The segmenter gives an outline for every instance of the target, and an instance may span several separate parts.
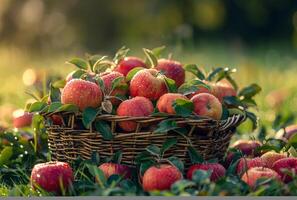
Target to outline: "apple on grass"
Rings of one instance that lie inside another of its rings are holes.
[[[267,166],[265,167],[272,168],[273,164],[277,161],[279,160],[288,157],[284,154],[278,153],[272,151],[268,151],[270,152],[267,152],[261,156],[261,158],[265,164]]]
[[[199,164],[195,164],[190,167],[187,173],[187,178],[191,180],[195,171],[198,170],[203,170],[207,171],[210,170],[211,172],[210,180],[215,182],[224,176],[225,176],[226,171],[224,167],[221,164],[217,163],[203,163]]]
[[[274,169],[281,177],[282,181],[286,182],[284,183],[290,183],[288,182],[292,181],[292,175],[295,176],[296,176],[297,172],[297,158],[291,157],[287,158],[284,158],[277,161],[273,164],[272,169]]]
[[[145,97],[151,100],[156,100],[166,93],[167,93],[167,89],[163,75],[159,75],[158,71],[154,69],[144,69],[139,71],[135,74],[131,80],[130,85],[130,95],[133,97],[140,96]]]
[[[175,100],[179,99],[190,100],[187,97],[181,94],[177,93],[167,93],[163,95],[162,95],[158,101],[157,102],[157,107],[160,112],[162,112],[170,114],[176,114],[175,110],[174,109],[173,104],[175,101]]]
[[[20,109],[16,110],[15,110],[12,115],[13,115],[13,126],[16,128],[22,128],[27,126],[31,126],[33,115],[33,113],[25,112],[24,110]]]
[[[34,189],[39,188],[39,187],[44,190],[48,192],[52,192],[57,194],[61,194],[62,191],[65,190],[73,183],[74,179],[73,173],[72,169],[68,163],[64,162],[55,161],[51,161],[46,163],[36,164],[33,169],[31,173],[31,184]]]
[[[131,170],[128,166],[120,164],[114,163],[104,163],[99,166],[99,169],[103,171],[104,174],[107,179],[112,175],[119,175],[123,177],[123,178],[130,179],[131,177]]]
[[[177,181],[182,179],[183,177],[181,172],[174,166],[166,164],[160,164],[162,165],[153,166],[146,170],[143,176],[142,180],[142,184],[144,191],[150,192],[151,191],[159,191],[168,190],[170,189],[172,184],[173,184]]]
[[[252,167],[254,168],[250,168],[246,173],[245,172],[241,179],[248,184],[251,188],[255,188],[257,181],[257,180],[261,178],[272,179],[280,180],[280,178],[279,174],[275,171],[269,168],[261,167]]]
[[[206,93],[203,93],[193,96],[191,99],[194,105],[194,113],[195,113],[200,116],[203,116],[211,118],[217,120],[221,119],[222,113],[222,105],[218,99],[214,96],[210,94]]]
[[[297,134],[297,125],[291,125],[289,126],[288,126],[283,129],[279,130],[276,134],[276,138],[278,139],[282,139],[286,141],[287,141],[295,135]]]
[[[121,103],[117,109],[117,114],[118,116],[122,116],[139,117],[148,116],[152,114],[154,110],[154,107],[151,101],[147,98],[138,96],[128,100],[126,100]],[[122,121],[117,124],[124,130],[124,131],[129,132],[135,131],[137,127],[137,123],[132,121]]]
[[[72,104],[77,105],[82,112],[86,107],[91,107],[95,108],[100,106],[102,101],[102,95],[103,95],[99,86],[93,82],[87,81],[80,79],[73,79],[66,84],[62,91],[61,96],[61,102],[64,104]]]
[[[167,59],[159,59],[158,62],[157,66],[154,68],[157,69],[159,71],[163,72],[165,76],[175,81],[177,88],[185,82],[185,71],[183,68],[182,64],[176,61]]]
[[[116,67],[113,71],[119,72],[125,76],[129,73],[129,71],[137,67],[140,67],[147,68],[146,64],[140,58],[136,57],[125,57],[124,59],[120,60]]]
[[[242,155],[253,156],[251,157],[257,156],[260,154],[257,152],[257,148],[261,147],[262,145],[263,144],[259,141],[255,140],[250,140],[240,139],[242,140],[238,140],[231,145],[231,147],[239,150],[244,154]]]

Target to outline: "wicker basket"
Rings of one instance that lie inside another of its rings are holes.
[[[80,120],[82,116],[62,114],[63,118],[65,122],[65,126],[51,126],[47,127],[48,131],[48,139],[52,160],[66,161],[69,162],[73,161],[80,157],[84,159],[90,159],[93,152],[98,152],[101,158],[109,157],[119,150],[123,151],[122,159],[122,163],[132,166],[135,165],[135,157],[141,152],[143,152],[148,145],[153,144],[160,146],[169,138],[176,138],[178,143],[163,156],[168,157],[173,155],[178,157],[184,162],[187,167],[190,163],[190,159],[188,153],[188,147],[192,146],[207,160],[215,158],[221,160],[226,152],[231,138],[237,126],[245,120],[245,117],[241,115],[235,115],[225,120],[218,121],[210,119],[174,118],[175,121],[183,127],[187,127],[188,134],[184,135],[171,131],[165,134],[160,134],[152,133],[158,123],[163,120],[168,119],[168,117],[122,117],[111,115],[102,115],[97,117],[96,120],[103,120],[110,124],[113,135],[113,140],[104,140],[101,134],[91,128],[88,130],[82,130],[74,125]],[[116,123],[124,121],[133,121],[137,123],[137,128],[135,132],[131,133],[127,133],[121,132]]]

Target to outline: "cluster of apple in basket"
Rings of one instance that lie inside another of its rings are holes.
[[[189,81],[185,81],[186,74],[183,64],[175,60],[162,58],[156,59],[154,63],[150,64],[137,57],[133,57],[125,56],[117,62],[113,62],[105,60],[104,63],[109,65],[108,69],[100,73],[95,73],[96,70],[90,71],[86,71],[85,75],[79,78],[76,77],[77,72],[75,71],[69,74],[66,79],[66,84],[61,93],[61,102],[64,104],[74,104],[82,111],[88,107],[97,108],[101,107],[106,111],[120,116],[141,117],[149,116],[154,112],[156,107],[159,112],[171,115],[177,114],[175,105],[177,101],[181,104],[187,104],[192,114],[210,118],[217,120],[221,119],[223,111],[222,105],[224,97],[237,95],[236,91],[230,82],[226,78],[216,82],[211,82],[207,80],[194,79]],[[124,131],[131,132],[135,130],[136,124],[132,122],[122,122],[118,124]],[[77,66],[80,63],[74,62]]]
[[[166,164],[158,164],[150,166],[143,174],[139,173],[138,175],[138,179],[143,188],[143,190],[148,192],[170,190],[173,184],[185,178],[189,180],[194,179],[198,171],[208,171],[210,174],[209,178],[211,182],[216,182],[224,178],[227,174],[225,167],[235,166],[234,175],[240,177],[242,181],[249,185],[252,190],[256,188],[257,183],[260,179],[269,180],[274,180],[284,184],[291,182],[297,171],[297,158],[291,157],[284,153],[279,153],[271,151],[261,153],[258,149],[262,146],[261,142],[254,140],[239,140],[230,146],[240,152],[244,156],[240,158],[235,158],[234,152],[230,151],[227,156],[223,165],[218,163],[204,161],[193,164],[187,171],[185,175],[174,165]],[[61,193],[62,185],[65,190],[73,184],[74,177],[72,169],[68,163],[55,161],[36,165],[35,166],[32,171],[31,178],[31,182],[34,188],[41,188],[49,192]],[[133,179],[132,172],[132,168],[122,164],[107,162],[108,163],[103,163],[98,167],[107,179],[113,175],[118,175],[125,179]]]

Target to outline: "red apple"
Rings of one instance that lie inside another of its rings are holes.
[[[282,139],[286,141],[287,141],[292,137],[297,134],[297,125],[291,125],[289,126],[288,126],[283,129],[279,130],[276,134],[276,138],[278,139]]]
[[[104,174],[107,179],[112,175],[114,175],[116,174],[128,179],[131,178],[131,169],[127,166],[119,164],[113,163],[104,163],[100,165],[99,168],[100,169],[102,170]]]
[[[280,180],[280,177],[278,173],[273,170],[269,168],[261,167],[253,167],[255,168],[251,168],[241,177],[242,181],[246,182],[250,187],[255,188],[257,180],[261,178],[274,179]]]
[[[120,116],[140,117],[144,116],[148,116],[152,114],[154,110],[154,108],[152,102],[148,99],[144,97],[134,97],[134,98],[127,100],[126,100],[121,103],[117,109],[117,115]],[[136,130],[137,125],[136,122],[130,121],[122,121],[118,123],[119,125],[124,131],[129,132]]]
[[[165,164],[163,164],[159,166],[153,166],[146,170],[143,176],[143,180],[142,184],[144,191],[150,192],[151,191],[159,191],[168,190],[170,189],[172,184],[181,179],[182,179],[182,175],[180,171],[175,167],[171,165]]]
[[[24,110],[20,109],[13,111],[13,126],[16,128],[22,128],[27,126],[31,126],[33,115],[33,113],[25,112]]]
[[[194,104],[194,113],[195,113],[200,116],[203,116],[211,118],[218,120],[221,119],[222,113],[222,105],[218,99],[214,96],[210,94],[206,93],[200,93],[202,94],[198,94],[192,97],[191,100]]]
[[[284,158],[277,161],[273,164],[272,169],[274,169],[281,177],[284,182],[287,183],[291,181],[292,181],[292,176],[286,173],[286,170],[290,172],[291,173],[296,176],[297,172],[297,158],[289,157],[291,158]]]
[[[48,192],[53,192],[59,194],[61,193],[62,189],[62,188],[67,189],[73,182],[74,178],[72,169],[68,163],[55,161],[56,162],[51,162],[43,163],[35,165],[32,171],[31,176],[31,184],[33,188],[37,188],[40,187]]]
[[[105,89],[104,93],[106,94],[104,95],[108,95],[112,97],[114,97],[110,99],[113,105],[117,105],[120,104],[121,101],[115,98],[114,96],[119,95],[123,96],[126,95],[128,89],[126,88],[127,84],[123,78],[123,80],[119,86],[112,91],[112,82],[117,78],[121,77],[125,78],[124,77],[121,73],[117,72],[107,72],[100,75],[100,76],[104,83]]]
[[[158,101],[157,102],[157,107],[160,112],[162,112],[170,114],[176,114],[176,113],[173,107],[173,102],[174,104],[175,100],[180,99],[188,100],[189,99],[185,96],[181,94],[177,93],[169,93],[162,95]]]
[[[237,167],[237,174],[240,175],[244,173],[249,169],[255,167],[265,167],[265,164],[260,157],[252,158],[248,158],[244,157],[240,159],[238,164]]]
[[[268,151],[270,152],[267,152],[261,156],[261,158],[266,165],[266,167],[271,168],[272,168],[273,164],[277,161],[283,158],[284,158],[288,157],[284,154],[278,153],[272,151]]]
[[[196,95],[199,94],[203,93],[207,93],[212,94],[211,91],[212,90],[207,89],[207,88],[202,86],[198,86],[198,90],[195,92],[191,94],[187,95],[190,99],[191,98]]]
[[[218,98],[220,102],[223,102],[224,97],[231,96],[236,96],[237,94],[236,90],[233,87],[228,81],[222,80],[212,85],[212,94]]]
[[[154,68],[156,69],[163,72],[165,76],[166,76],[169,78],[174,80],[176,84],[177,88],[185,82],[185,71],[183,68],[182,64],[178,62],[173,60],[163,59],[159,59],[158,61],[158,65]]]
[[[188,179],[192,179],[193,175],[196,170],[203,170],[207,171],[210,170],[211,172],[210,180],[212,181],[216,181],[224,176],[225,176],[226,171],[224,167],[221,164],[217,163],[204,163],[202,164],[198,164],[192,165],[189,169],[187,173],[187,177]]]
[[[137,67],[142,67],[147,68],[146,64],[140,58],[134,57],[126,57],[120,61],[114,70],[115,71],[120,73],[124,75],[125,77],[129,72],[129,71]]]
[[[231,147],[239,150],[245,155],[253,157],[256,156],[260,155],[259,154],[257,151],[257,148],[262,146],[262,143],[260,141],[254,140],[248,140],[242,139],[237,141],[231,145]]]
[[[158,71],[154,69],[145,69],[137,72],[132,79],[130,83],[130,95],[133,97],[138,96],[142,96],[150,99],[151,100],[156,100],[160,98],[163,94],[167,93],[167,88],[164,79],[164,77],[158,75]]]
[[[72,104],[77,105],[82,112],[86,107],[91,107],[95,108],[100,106],[102,101],[102,93],[100,87],[96,84],[92,82],[83,80],[81,79],[74,79],[69,82],[66,85],[62,91],[61,98],[61,102],[64,104]]]

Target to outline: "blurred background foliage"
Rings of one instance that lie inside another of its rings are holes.
[[[238,68],[238,72],[235,77],[240,84],[244,85],[248,83],[257,82],[263,87],[263,91],[258,98],[260,115],[265,120],[272,121],[277,113],[290,113],[297,110],[297,86],[296,82],[297,66],[296,54],[297,50],[297,0],[186,0],[108,0],[97,1],[93,0],[53,0],[49,1],[35,0],[1,0],[0,9],[0,121],[5,121],[8,113],[17,107],[23,107],[29,98],[24,91],[34,83],[42,82],[46,75],[64,75],[74,69],[64,62],[74,56],[82,56],[86,53],[113,54],[118,48],[125,45],[132,49],[132,54],[141,55],[141,47],[151,48],[163,45],[168,46],[168,53],[173,51],[173,58],[185,63],[195,63],[206,68],[211,67],[225,66]]]

